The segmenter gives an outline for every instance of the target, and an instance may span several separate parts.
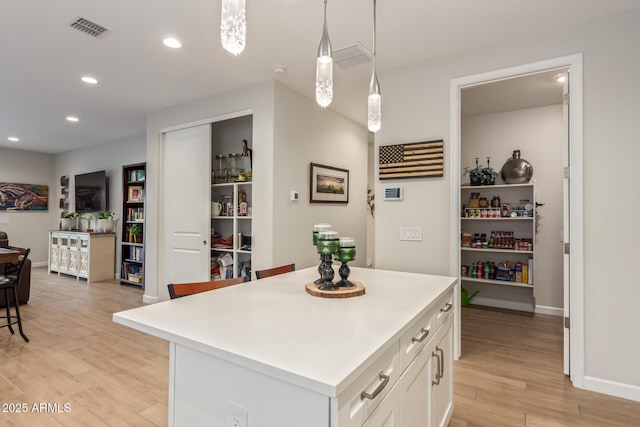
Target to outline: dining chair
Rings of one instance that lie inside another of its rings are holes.
[[[169,291],[170,299],[176,299],[185,296],[222,288],[242,283],[249,281],[249,277],[236,277],[238,278],[222,279],[212,281],[172,284],[167,285]]]
[[[27,342],[29,342],[28,337],[24,334],[18,299],[17,289],[23,270],[25,264],[31,249],[28,248],[23,250],[19,249],[22,253],[19,259],[16,263],[7,263],[4,276],[0,276],[0,288],[4,293],[6,309],[6,316],[0,316],[0,319],[6,319],[6,324],[0,326],[1,327],[8,327],[11,333],[14,334],[13,325],[17,324],[21,337]],[[9,297],[9,290],[12,290],[15,314],[11,314],[11,300]]]
[[[290,264],[268,269],[259,270],[255,271],[256,277],[258,279],[264,278],[281,274],[295,271],[295,264]]]

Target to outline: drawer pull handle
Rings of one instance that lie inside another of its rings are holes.
[[[452,309],[453,305],[449,303],[448,303],[444,306],[445,307],[441,309],[441,312],[448,312]]]
[[[418,338],[414,337],[412,337],[412,343],[418,343],[422,342],[426,339],[429,334],[429,330],[422,328],[421,330],[422,334]]]
[[[376,398],[381,392],[388,383],[390,378],[389,376],[381,372],[378,377],[382,380],[381,382],[372,393],[368,393],[364,390],[361,394],[361,399],[368,399],[372,400]]]
[[[432,357],[436,357],[438,362],[437,371],[435,376],[436,380],[432,381],[432,386],[435,385],[439,385],[440,383],[440,379],[442,378],[440,374],[442,368],[441,367],[441,360],[440,355],[436,352],[438,351],[433,351],[432,353]]]
[[[444,353],[443,349],[440,348],[436,346],[436,352],[438,352],[440,353],[440,357],[442,361],[441,365],[439,362],[439,367],[441,367],[440,375],[440,379],[444,377]]]

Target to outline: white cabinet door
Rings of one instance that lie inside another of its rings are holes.
[[[434,342],[433,351],[429,353],[434,356],[431,360],[432,370],[431,405],[432,421],[431,425],[435,427],[446,427],[450,419],[453,409],[453,332],[452,328],[453,316],[450,316],[442,328]]]
[[[163,283],[201,281],[209,281],[210,245],[210,178],[211,125],[207,124],[165,133],[162,158],[163,168],[161,187],[161,238],[163,274],[161,279]]]
[[[398,387],[394,387],[387,395],[362,426],[363,427],[397,427],[401,425],[400,412],[401,412],[399,396],[400,396]]]
[[[422,350],[403,374],[398,385],[399,389],[402,412],[402,427],[430,427],[430,413],[432,370],[433,362],[432,352],[435,347],[432,341]]]

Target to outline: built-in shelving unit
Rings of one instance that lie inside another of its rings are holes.
[[[139,163],[131,165],[124,166],[122,171],[123,181],[123,205],[121,222],[122,226],[121,259],[121,269],[120,280],[121,284],[139,286],[144,288],[144,262],[145,250],[144,239],[146,163]]]
[[[462,204],[460,212],[461,238],[459,243],[460,257],[460,279],[463,286],[471,291],[479,290],[478,297],[483,301],[482,305],[491,305],[492,297],[500,308],[511,308],[509,298],[513,299],[513,309],[521,309],[526,306],[531,310],[535,309],[534,263],[535,249],[536,222],[535,181],[524,184],[481,186],[462,185],[460,199]],[[485,264],[490,266],[488,278],[484,266]],[[480,199],[476,202],[469,203],[474,198]],[[479,193],[476,197],[472,197],[472,193]],[[482,262],[482,273],[479,266]]]
[[[228,262],[234,267],[229,272],[224,268],[220,269],[221,278],[230,277],[238,277],[243,264],[249,262],[251,258],[251,241],[252,219],[251,213],[252,187],[252,182],[235,182],[229,183],[212,184],[211,189],[212,210],[211,225],[212,242],[211,247],[212,266],[217,265],[213,261],[219,259],[221,255],[229,254]],[[212,272],[211,279],[218,278]],[[216,202],[220,204],[219,211],[216,207]]]

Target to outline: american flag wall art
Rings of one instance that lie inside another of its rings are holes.
[[[444,172],[443,167],[444,159],[443,140],[430,141],[413,143],[382,146],[379,147],[379,179],[392,179],[426,177],[442,177]]]

